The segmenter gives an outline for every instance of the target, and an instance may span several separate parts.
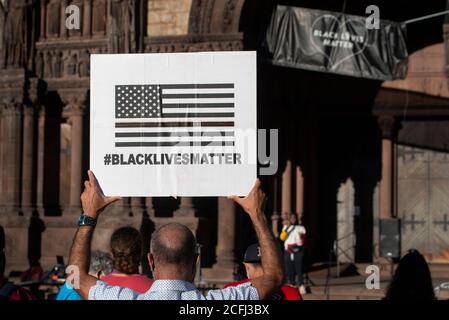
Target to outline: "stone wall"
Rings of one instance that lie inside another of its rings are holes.
[[[148,0],[148,36],[184,35],[188,33],[189,18],[191,5],[192,0]]]

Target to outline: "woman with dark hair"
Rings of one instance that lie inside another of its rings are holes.
[[[110,242],[111,251],[113,258],[113,272],[101,278],[101,280],[113,286],[119,286],[129,288],[139,293],[143,293],[149,290],[152,284],[152,280],[139,273],[139,269],[142,253],[142,240],[140,232],[136,229],[131,227],[123,227],[118,229],[112,234]]]
[[[416,250],[412,249],[404,256],[401,259],[395,273],[386,293],[385,300],[434,300],[436,299],[432,282],[431,274],[427,263],[424,257]]]

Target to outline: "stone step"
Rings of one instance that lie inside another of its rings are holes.
[[[344,296],[361,296],[372,297],[376,298],[376,297],[380,298],[384,296],[385,290],[382,288],[378,290],[370,290],[363,287],[356,287],[336,286],[329,288],[329,293],[332,297],[333,295]],[[311,287],[311,294],[314,295],[326,296],[326,292],[324,287]]]
[[[380,265],[381,276],[380,281],[380,290],[370,290],[366,288],[365,283],[366,277],[369,275],[365,274],[366,267],[371,264],[357,264],[355,269],[351,267],[352,269],[357,271],[358,275],[348,276],[336,277],[335,266],[331,266],[331,277],[329,280],[329,298],[325,292],[327,276],[328,270],[326,266],[317,267],[314,271],[309,272],[308,276],[312,280],[314,284],[311,288],[311,293],[304,296],[304,300],[379,300],[383,298],[386,290],[391,280],[391,265],[386,264]],[[432,274],[433,284],[436,287],[443,282],[449,282],[449,264],[435,264],[428,264]],[[449,299],[449,290],[440,290],[438,299]],[[341,269],[348,268],[348,265],[343,265]]]
[[[449,280],[449,265],[447,264],[431,264],[430,263],[429,268],[431,272],[433,280],[434,279],[438,278],[443,279],[447,279],[448,282]]]

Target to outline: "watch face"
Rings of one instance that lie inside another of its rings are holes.
[[[88,225],[86,226],[91,226],[95,227],[96,223],[96,219],[85,215],[84,214],[80,216],[78,224],[79,226],[83,226]]]

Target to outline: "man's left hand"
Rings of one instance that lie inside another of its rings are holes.
[[[93,172],[89,170],[88,172],[89,180],[84,182],[85,189],[81,195],[82,208],[85,214],[94,218],[97,218],[98,216],[107,206],[121,198],[116,196],[114,197],[106,197],[103,192]]]

